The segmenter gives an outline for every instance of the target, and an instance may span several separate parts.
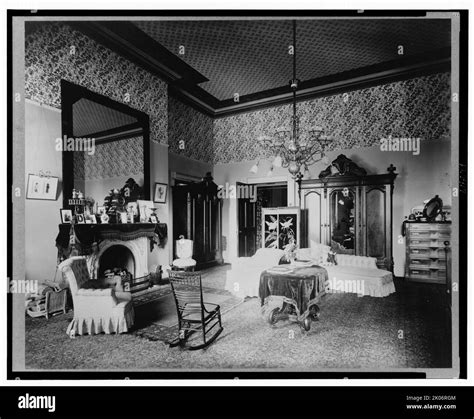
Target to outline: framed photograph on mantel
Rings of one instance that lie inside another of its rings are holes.
[[[166,203],[168,185],[161,183],[155,183],[154,198],[154,202],[159,203]]]
[[[72,210],[70,209],[62,209],[60,210],[61,218],[61,223],[66,224],[71,224],[72,218]]]

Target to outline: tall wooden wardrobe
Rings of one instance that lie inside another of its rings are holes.
[[[368,175],[366,171],[341,154],[328,168],[320,173],[319,179],[305,180],[299,180],[299,188],[301,212],[301,247],[310,247],[311,241],[329,245],[339,253],[376,257],[378,268],[393,271],[392,242],[392,202],[394,183],[396,176],[394,167],[390,165],[386,174]]]
[[[213,181],[212,175],[208,172],[201,182],[195,182],[182,185],[173,188],[173,234],[176,241],[181,234],[193,241],[193,258],[196,260],[198,269],[222,263],[222,235],[221,231],[222,225],[222,200],[218,196],[218,187]]]

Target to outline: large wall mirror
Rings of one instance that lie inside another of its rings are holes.
[[[92,198],[98,205],[102,205],[106,196],[114,189],[120,189],[132,178],[140,188],[142,199],[150,200],[149,124],[148,115],[85,88],[63,80],[61,84],[63,151],[63,207],[68,208],[68,201],[72,196],[73,189],[83,192],[84,196]]]

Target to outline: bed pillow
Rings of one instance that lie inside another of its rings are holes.
[[[330,250],[330,246],[315,242],[314,240],[310,240],[311,256],[311,258],[321,264],[327,261],[329,252]]]
[[[311,260],[312,258],[311,249],[309,248],[300,248],[296,250],[296,259],[299,260]]]

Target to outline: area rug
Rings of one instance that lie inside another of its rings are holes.
[[[169,343],[177,338],[179,333],[178,328],[178,320],[175,302],[170,286],[167,293],[165,289],[153,290],[137,299],[137,305],[134,296],[135,316],[135,324],[133,333],[137,336],[153,341],[161,341]],[[203,299],[206,303],[219,304],[222,315],[226,313],[239,305],[243,300],[234,296],[225,290],[203,287]]]
[[[134,307],[138,307],[145,304],[149,303],[162,297],[168,295],[172,293],[171,289],[169,285],[160,286],[156,286],[156,285],[151,288],[132,294],[132,300]]]

